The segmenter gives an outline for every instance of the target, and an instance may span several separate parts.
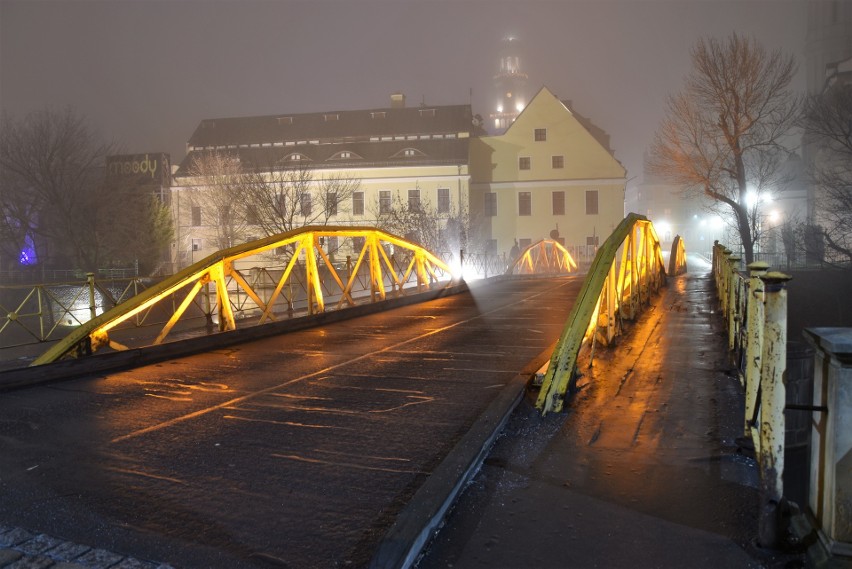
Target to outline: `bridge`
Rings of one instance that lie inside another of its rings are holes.
[[[420,566],[490,566],[603,559],[637,559],[635,544],[626,551],[599,536],[615,520],[615,528],[654,544],[654,530],[698,543],[677,550],[681,562],[714,550],[714,562],[742,562],[757,555],[747,544],[758,499],[754,486],[755,464],[737,459],[730,443],[742,430],[740,385],[722,379],[728,348],[707,316],[715,305],[710,268],[682,277],[667,276],[653,229],[645,219],[631,217],[604,243],[590,273],[492,279],[459,285],[423,278],[435,292],[458,285],[459,290],[419,303],[400,279],[397,304],[392,310],[363,310],[356,317],[322,320],[347,310],[321,312],[315,297],[311,326],[118,371],[79,373],[76,379],[11,391],[0,398],[4,442],[15,449],[0,456],[4,498],[0,506],[0,527],[0,548],[11,530],[29,532],[28,544],[40,533],[76,547],[103,547],[147,561],[167,561],[176,567],[357,566],[404,566],[414,560],[455,498],[458,512],[427,550]],[[717,503],[707,515],[682,516],[672,503]],[[571,268],[551,245],[540,246],[542,266]],[[237,319],[216,318],[221,338],[239,332]],[[103,358],[71,348],[74,367]],[[528,531],[524,533],[499,512],[506,505]],[[600,546],[553,548],[558,539]],[[649,547],[654,560],[667,560],[665,546]],[[615,358],[601,347],[616,344],[628,357]],[[37,371],[70,365],[66,361],[26,368]],[[543,385],[528,392],[528,382],[538,371]],[[507,433],[485,458],[503,424]],[[94,319],[86,336],[110,318]],[[699,344],[702,354],[696,363],[690,350]],[[256,310],[271,304],[259,293]],[[202,280],[197,271],[181,286]],[[347,285],[340,279],[338,304]],[[682,381],[686,367],[695,381]]]

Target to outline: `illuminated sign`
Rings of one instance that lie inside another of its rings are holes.
[[[152,183],[160,185],[167,185],[170,167],[169,155],[161,152],[156,154],[116,155],[107,158],[107,171],[110,176],[130,177],[141,183]]]

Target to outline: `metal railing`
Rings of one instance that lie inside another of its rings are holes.
[[[577,358],[583,345],[589,345],[593,353],[595,343],[608,345],[621,330],[623,319],[634,319],[643,305],[649,303],[651,295],[665,283],[665,269],[658,237],[650,221],[643,216],[631,213],[619,225],[597,252],[548,365],[537,401],[537,406],[543,414],[561,411],[567,392],[575,390]]]
[[[784,378],[786,370],[787,316],[787,298],[786,283],[791,277],[779,272],[768,272],[768,264],[759,260],[748,265],[748,275],[742,274],[739,269],[741,259],[717,242],[713,250],[713,272],[720,303],[727,327],[728,349],[737,365],[739,380],[745,391],[744,432],[753,442],[759,467],[761,499],[758,531],[760,544],[765,547],[778,547],[781,543],[780,514],[782,506],[785,434],[785,420],[784,413],[786,397]]]
[[[433,254],[399,237],[371,228],[323,226],[309,226],[219,251],[198,262],[125,302],[83,324],[33,362],[37,365],[62,359],[86,356],[106,346],[116,350],[124,350],[128,348],[110,335],[135,318],[146,322],[154,309],[168,317],[155,338],[145,345],[160,345],[183,317],[203,316],[211,333],[215,324],[219,331],[236,330],[237,322],[252,317],[245,325],[275,321],[283,312],[290,316],[298,308],[310,314],[326,311],[327,303],[336,301],[336,308],[385,299],[388,294],[403,295],[410,290],[420,291],[452,279],[450,268]],[[285,266],[275,269],[255,267],[237,268],[239,263],[279,248],[288,248],[292,253]],[[346,266],[337,266],[321,246],[322,241],[332,237],[349,240],[357,254],[350,257]],[[362,296],[355,293],[360,289],[365,290]]]
[[[0,285],[0,346],[4,349],[42,342],[57,340],[66,334],[69,326],[77,326],[116,306],[145,289],[151,282],[147,279],[136,278],[124,279],[96,279],[94,273],[88,273],[85,280],[31,285]]]
[[[685,245],[680,235],[676,235],[673,241],[671,251],[669,258],[669,263],[668,276],[676,276],[687,272],[687,265]]]

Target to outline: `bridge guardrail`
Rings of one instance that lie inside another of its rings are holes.
[[[786,283],[791,277],[779,272],[768,272],[768,265],[760,261],[748,264],[748,277],[740,272],[741,259],[716,241],[713,250],[713,272],[721,309],[727,325],[728,348],[737,367],[739,380],[745,391],[744,434],[753,441],[759,468],[761,497],[758,534],[760,544],[765,547],[780,547],[784,538],[780,522],[784,496],[783,486],[786,394],[784,379],[786,370],[787,316],[787,298]]]
[[[631,212],[619,225],[599,249],[593,261],[555,349],[544,377],[536,404],[543,414],[561,411],[567,393],[575,389],[577,360],[581,347],[588,343],[593,351],[595,342],[608,345],[621,330],[622,320],[635,318],[641,306],[649,302],[651,294],[657,291],[665,282],[666,274],[658,237],[651,222],[643,216]],[[623,252],[618,263],[619,250]]]

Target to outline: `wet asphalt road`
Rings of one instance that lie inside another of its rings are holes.
[[[0,523],[179,567],[323,567],[363,565],[401,507],[498,392],[520,370],[556,340],[582,282],[579,277],[558,279],[509,281],[427,303],[118,373],[0,394]]]

